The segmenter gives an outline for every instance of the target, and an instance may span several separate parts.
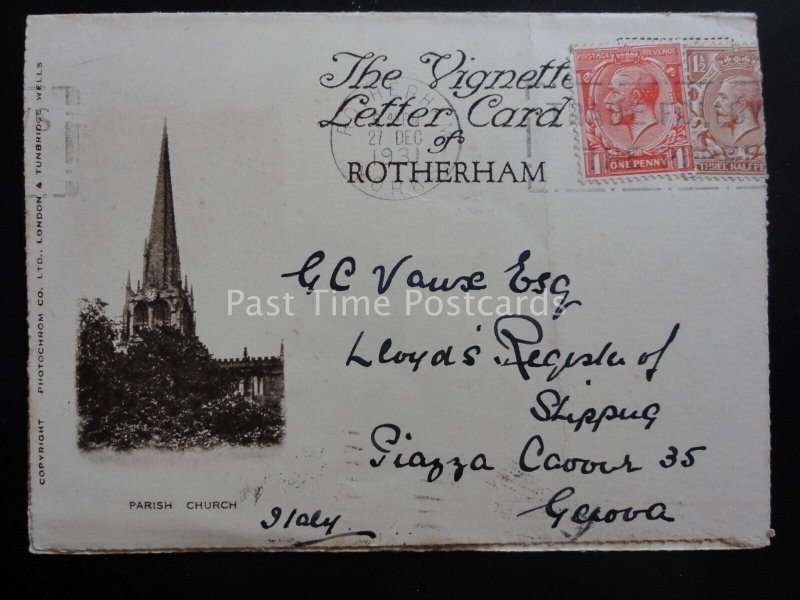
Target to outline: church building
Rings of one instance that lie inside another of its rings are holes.
[[[122,337],[125,342],[141,327],[153,327],[159,325],[173,325],[186,334],[193,335],[195,331],[193,290],[188,286],[188,277],[181,281],[181,271],[175,224],[169,157],[167,129],[165,124],[163,135],[149,235],[144,244],[142,281],[138,281],[135,289],[131,287],[130,271],[127,278],[125,304],[123,311]]]
[[[193,286],[189,286],[188,277],[182,279],[180,259],[176,231],[166,123],[163,131],[155,194],[149,232],[144,244],[142,279],[133,287],[128,273],[122,319],[122,342],[135,338],[139,329],[167,325],[174,326],[187,335],[195,335],[195,315]],[[274,404],[282,402],[284,391],[284,355],[282,342],[280,356],[250,357],[245,346],[243,357],[217,360],[222,367],[235,372],[239,381],[237,393],[263,404]]]

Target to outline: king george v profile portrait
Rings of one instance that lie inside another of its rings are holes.
[[[760,129],[759,116],[762,106],[760,83],[757,79],[745,76],[734,76],[723,80],[713,105],[716,115],[717,124],[730,130],[733,144],[735,144],[748,133]]]
[[[609,90],[603,101],[608,113],[612,125],[623,125],[627,130],[631,139],[631,143],[635,145],[644,132],[648,130],[658,123],[655,109],[660,93],[659,83],[653,75],[643,68],[634,66],[620,68],[613,76],[608,86]]]

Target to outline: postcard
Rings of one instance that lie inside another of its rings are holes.
[[[28,19],[24,99],[29,352],[29,524],[31,552],[92,553],[209,550],[354,551],[387,550],[586,550],[755,548],[771,539],[767,297],[765,126],[756,20],[751,14],[278,14],[140,14],[32,16]]]

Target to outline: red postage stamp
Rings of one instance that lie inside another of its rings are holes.
[[[737,175],[766,175],[765,142],[760,66],[757,47],[701,47],[685,49],[692,144],[697,173]]]
[[[680,43],[665,43],[650,45],[574,50],[581,133],[584,177],[591,178],[625,176],[693,171],[693,163],[688,126],[685,116],[686,104]]]

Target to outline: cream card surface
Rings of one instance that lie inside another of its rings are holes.
[[[770,537],[765,128],[755,16],[744,14],[119,14],[29,17],[25,69],[25,160],[30,349],[30,534],[34,552],[109,552],[259,549],[269,550],[480,549],[487,550],[745,548],[768,545]]]

